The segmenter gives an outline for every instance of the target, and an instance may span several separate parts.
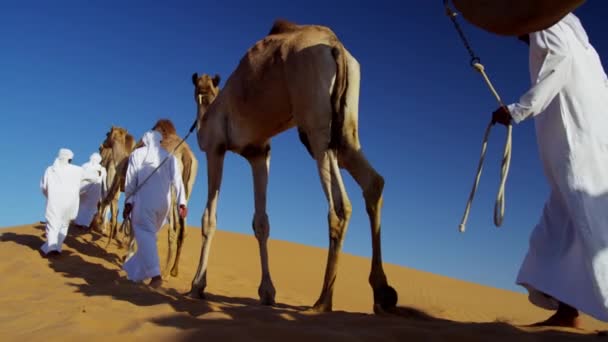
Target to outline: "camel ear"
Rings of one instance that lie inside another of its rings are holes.
[[[216,87],[218,87],[221,80],[220,76],[217,74],[216,73],[212,79],[213,85]]]
[[[193,73],[192,77],[192,81],[193,85],[195,85],[196,87],[198,79],[198,75],[197,73]]]

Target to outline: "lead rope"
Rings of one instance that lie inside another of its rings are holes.
[[[512,124],[507,125],[507,133],[502,162],[501,177],[496,199],[494,210],[494,223],[496,227],[500,227],[503,223],[505,208],[505,186],[510,165],[512,142]],[[462,29],[456,19],[457,14],[449,7],[448,0],[443,0],[447,15],[451,20],[471,58],[470,64],[476,71],[480,73],[500,106],[506,107],[502,101],[498,93],[492,84],[479,58],[472,49]],[[471,206],[479,183],[483,167],[490,132],[494,122],[490,121],[485,131],[482,146],[480,158],[474,183],[468,199],[464,214],[459,227],[459,232],[464,233]]]

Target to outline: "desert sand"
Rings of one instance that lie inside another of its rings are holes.
[[[120,266],[125,251],[114,244],[106,251],[106,238],[94,233],[83,233],[71,227],[62,255],[56,258],[43,258],[38,250],[43,241],[44,225],[33,224],[0,229],[0,271],[3,276],[0,287],[0,341],[127,341],[136,340],[159,341],[329,341],[523,341],[598,340],[596,331],[608,330],[608,325],[585,316],[582,329],[530,328],[524,325],[547,318],[550,312],[533,307],[523,294],[479,285],[386,263],[387,276],[399,294],[399,315],[381,316],[372,313],[372,293],[367,281],[370,259],[343,254],[340,262],[334,300],[334,312],[321,314],[307,311],[319,294],[326,258],[326,250],[278,240],[269,240],[270,266],[277,293],[275,308],[258,305],[257,291],[260,275],[257,242],[253,236],[222,231],[217,232],[211,252],[206,300],[185,297],[197,265],[200,249],[200,229],[189,228],[182,256],[179,277],[166,279],[163,290],[156,292],[128,281]],[[167,234],[164,228],[159,239],[162,266],[164,260]]]

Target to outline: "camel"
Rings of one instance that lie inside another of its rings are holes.
[[[189,200],[196,177],[198,169],[198,161],[191,149],[185,141],[175,150],[182,139],[178,136],[175,128],[172,122],[167,119],[159,119],[152,129],[159,131],[162,135],[161,146],[166,150],[174,155],[177,160],[181,172],[186,194],[186,200]],[[163,273],[163,277],[169,273],[175,277],[178,275],[178,268],[181,251],[186,232],[186,220],[180,218],[177,209],[175,193],[172,191],[172,197],[171,212],[169,216],[168,239],[169,245],[166,266]]]
[[[253,176],[255,204],[252,227],[259,246],[262,276],[258,291],[261,305],[275,305],[275,290],[269,270],[267,245],[270,226],[266,208],[266,199],[272,137],[296,126],[300,139],[317,165],[322,187],[328,203],[329,248],[322,290],[312,310],[319,312],[332,311],[332,302],[339,257],[352,210],[341,175],[341,169],[346,169],[362,189],[370,222],[373,249],[369,282],[373,290],[375,312],[386,312],[395,308],[398,294],[388,283],[382,264],[381,241],[381,213],[384,179],[367,160],[361,148],[358,133],[358,107],[360,83],[360,67],[358,62],[343,45],[330,28],[316,25],[299,25],[283,20],[276,20],[267,35],[248,50],[220,90],[220,75],[213,76],[193,74],[194,96],[197,107],[197,138],[199,147],[207,157],[208,187],[207,201],[202,218],[202,234],[203,240],[197,273],[193,279],[190,295],[204,299],[209,253],[217,224],[216,212],[222,176],[225,153],[229,151],[244,157],[250,164]]]
[[[132,135],[125,129],[121,127],[114,126],[107,132],[105,141],[99,146],[99,152],[102,156],[102,160],[101,164],[106,168],[107,172],[106,182],[108,188],[102,199],[98,212],[93,219],[92,228],[103,232],[107,231],[105,225],[101,223],[105,221],[105,214],[109,205],[111,213],[109,239],[110,240],[114,237],[117,230],[118,208],[118,204],[120,193],[124,191],[126,171],[128,164],[128,159],[135,146],[135,141]]]

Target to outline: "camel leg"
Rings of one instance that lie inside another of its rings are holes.
[[[173,191],[171,191],[171,197],[169,217],[169,221],[167,225],[168,248],[167,253],[165,266],[162,271],[162,277],[165,278],[170,272],[173,266],[175,259],[175,252],[177,241],[176,236],[177,236],[176,232],[175,213],[175,197]]]
[[[167,276],[172,270],[174,266],[176,254],[177,244],[177,231],[178,227],[176,218],[177,218],[177,208],[176,201],[175,192],[172,188],[171,193],[171,204],[169,216],[169,220],[167,229],[168,243],[168,248],[165,267],[163,269],[162,274],[163,278]]]
[[[173,207],[168,229],[168,244],[169,250],[168,250],[166,267],[163,276],[170,272],[170,276],[177,277],[179,273],[179,261],[185,235],[186,225],[186,220],[180,218],[177,207],[175,197],[173,197],[172,206]]]
[[[266,210],[266,203],[267,187],[269,170],[270,154],[268,149],[261,149],[259,154],[247,157],[252,169],[254,185],[254,193],[255,211],[252,223],[252,227],[259,245],[259,249],[262,273],[261,278],[261,282],[258,289],[260,300],[263,305],[274,305],[276,292],[270,275],[268,258],[267,243],[270,228],[269,221]]]
[[[117,234],[118,226],[117,222],[118,210],[118,198],[120,194],[118,191],[115,196],[110,203],[111,218],[110,219],[110,230],[108,240],[108,247],[112,240],[117,238]]]
[[[208,190],[208,195],[206,207],[202,219],[202,245],[198,268],[192,283],[190,294],[192,297],[204,298],[204,290],[206,286],[206,276],[211,245],[216,229],[217,216],[216,214],[223,169],[225,151],[212,151],[207,152]]]
[[[186,232],[186,219],[177,218],[176,246],[175,259],[171,270],[171,274],[173,277],[177,277],[179,273],[179,262]]]
[[[388,284],[382,263],[381,240],[381,210],[383,202],[382,196],[384,184],[384,179],[370,164],[360,149],[356,149],[352,147],[347,147],[340,151],[339,157],[340,165],[345,167],[362,189],[366,205],[366,209],[370,222],[372,238],[372,259],[371,272],[369,278],[369,282],[373,290],[374,296],[374,308],[376,311],[383,310],[390,310],[395,307],[398,299],[396,291]]]
[[[319,312],[327,312],[332,310],[332,304],[334,287],[337,274],[338,263],[343,241],[351,215],[352,207],[347,195],[345,189],[338,165],[335,151],[331,150],[326,150],[317,157],[318,167],[324,192],[325,192],[329,205],[328,221],[329,227],[329,247],[325,274],[323,286],[320,296],[314,305],[313,310]]]

